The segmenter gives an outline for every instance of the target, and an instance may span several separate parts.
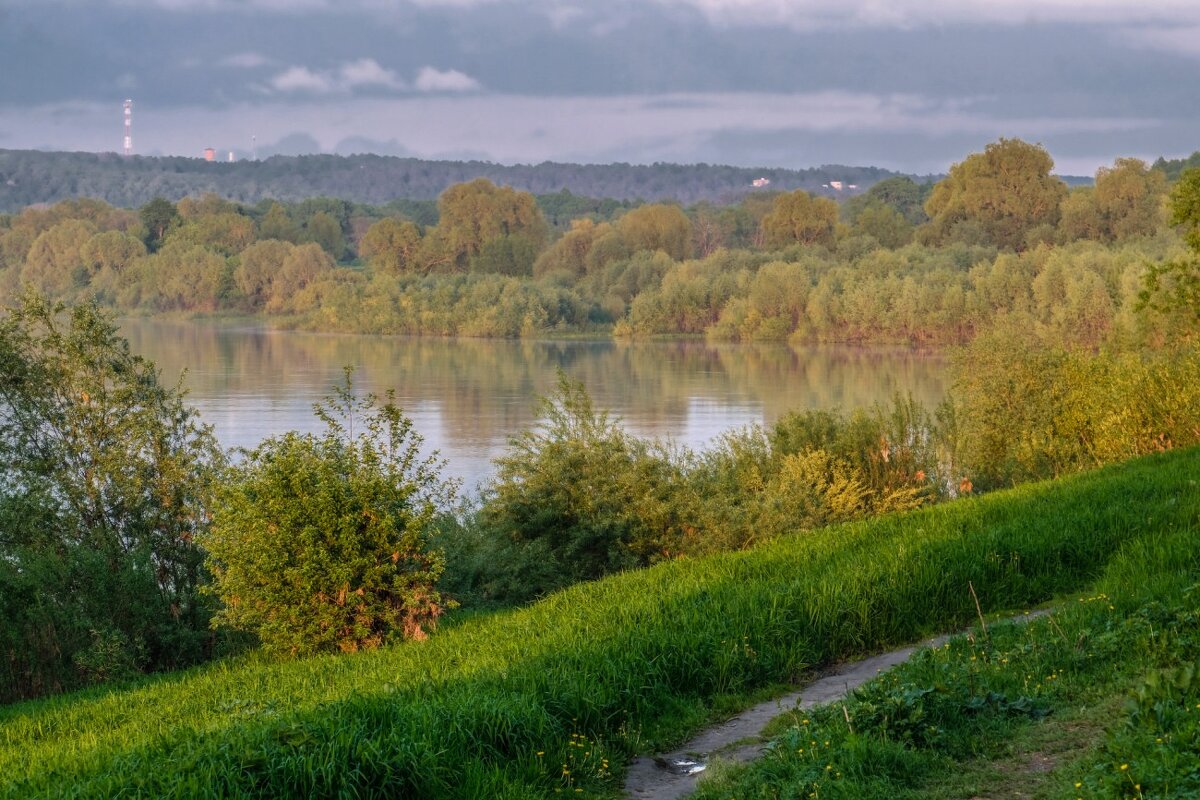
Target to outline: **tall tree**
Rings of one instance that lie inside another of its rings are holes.
[[[178,210],[174,204],[161,197],[156,197],[139,209],[139,216],[145,232],[145,243],[149,251],[154,252],[163,244],[167,234],[180,218]]]
[[[772,209],[762,220],[761,226],[764,244],[769,247],[782,247],[794,244],[814,244],[833,245],[839,210],[836,202],[830,199],[815,197],[801,190],[780,195],[775,199]]]
[[[1110,168],[1101,167],[1096,174],[1094,196],[1097,211],[1103,222],[1106,238],[1111,241],[1124,239],[1134,236],[1154,234],[1164,221],[1164,203],[1167,193],[1166,177],[1161,171],[1149,168],[1143,161],[1133,158],[1118,158]]]
[[[628,212],[617,221],[616,227],[631,252],[646,250],[653,251],[662,250],[677,261],[690,257],[692,225],[688,218],[678,206],[667,204],[652,204],[639,207]]]
[[[954,239],[957,227],[977,228],[989,243],[1018,250],[1025,248],[1027,234],[1041,226],[1058,224],[1060,203],[1067,193],[1067,186],[1051,173],[1053,160],[1044,148],[1015,139],[1002,139],[986,146],[984,153],[971,154],[962,162],[952,166],[947,177],[936,185],[925,206],[934,238],[944,241]]]
[[[367,230],[359,246],[360,254],[367,259],[373,270],[384,273],[397,274],[413,269],[416,264],[416,258],[422,238],[420,229],[412,222],[395,217],[387,217],[372,224]]]
[[[547,226],[532,194],[515,190],[510,187],[499,187],[483,178],[451,186],[438,199],[439,221],[437,228],[437,240],[441,245],[447,258],[459,269],[465,269],[488,241],[503,236],[521,236],[540,249],[545,240]]]

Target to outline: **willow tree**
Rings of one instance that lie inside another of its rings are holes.
[[[761,228],[764,244],[769,247],[782,247],[794,244],[810,244],[833,245],[839,212],[838,204],[831,199],[814,197],[802,189],[791,193],[779,195],[775,200],[771,211],[762,219]]]
[[[1058,224],[1061,203],[1067,194],[1067,186],[1051,173],[1054,161],[1043,147],[1014,139],[1003,139],[987,145],[983,153],[972,154],[963,161],[952,166],[947,177],[936,185],[925,205],[933,240],[955,240],[956,229],[981,233],[987,243],[1016,250],[1023,250],[1030,234],[1043,226],[1052,228]]]
[[[499,187],[486,179],[481,178],[470,182],[451,186],[438,199],[439,220],[433,239],[440,247],[444,259],[457,270],[465,270],[474,257],[480,254],[488,242],[503,237],[519,237],[526,240],[538,251],[544,243],[547,232],[547,226],[532,194],[507,187]],[[532,260],[528,268],[532,272]]]

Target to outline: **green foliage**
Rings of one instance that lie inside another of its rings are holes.
[[[439,218],[436,241],[439,254],[436,260],[443,261],[453,269],[462,270],[467,268],[471,259],[479,255],[485,245],[495,239],[504,236],[521,236],[540,249],[546,234],[546,225],[532,195],[526,192],[518,192],[509,187],[498,187],[485,179],[478,179],[471,182],[452,186],[440,195],[438,202]]]
[[[1142,160],[1131,158],[1117,158],[1112,168],[1100,168],[1096,175],[1094,196],[1096,207],[1102,221],[1105,237],[1110,240],[1121,240],[1135,236],[1151,235],[1160,228],[1163,214],[1163,201],[1167,193],[1167,183],[1161,171],[1150,169]]]
[[[496,461],[496,477],[486,489],[479,522],[491,537],[516,549],[511,566],[503,565],[499,572],[541,562],[533,577],[523,578],[524,591],[505,599],[522,600],[574,583],[647,563],[655,545],[663,546],[677,524],[676,513],[655,519],[653,497],[665,491],[672,478],[672,466],[664,459],[656,458],[647,445],[623,432],[617,421],[596,410],[583,387],[560,372],[557,391],[539,403],[538,426],[511,440],[508,452]],[[492,582],[505,579],[486,577],[482,580]]]
[[[367,231],[360,244],[359,251],[362,256],[368,259],[373,269],[380,272],[398,274],[408,271],[416,266],[416,258],[421,239],[421,231],[414,223],[393,217],[387,217],[373,224]]]
[[[1191,252],[1188,257],[1148,265],[1139,297],[1139,309],[1149,309],[1169,318],[1184,318],[1180,326],[1183,337],[1193,335],[1196,321],[1200,318],[1200,167],[1186,170],[1171,192],[1170,211],[1170,223],[1180,227]]]
[[[1028,144],[1018,139],[1002,139],[988,145],[983,153],[973,154],[951,168],[947,177],[935,186],[925,206],[931,222],[930,232],[935,240],[989,243],[1004,248],[1025,249],[1027,233],[1043,224],[1053,226],[1058,222],[1060,202],[1067,193],[1066,185],[1050,174],[1054,161],[1041,146]],[[966,233],[971,226],[976,226],[977,233]]]
[[[616,222],[616,229],[630,252],[635,253],[643,250],[664,252],[674,260],[682,260],[690,256],[692,225],[679,206],[664,204],[642,205],[626,213]]]
[[[1200,168],[1193,168],[1183,173],[1179,180],[1171,190],[1170,199],[1170,223],[1182,228],[1185,240],[1194,253],[1200,254]]]
[[[441,556],[428,548],[431,521],[453,492],[440,478],[436,460],[420,456],[421,440],[389,394],[382,406],[373,395],[354,397],[348,369],[345,384],[314,410],[326,427],[323,435],[291,433],[267,439],[228,470],[220,484],[212,526],[202,537],[214,578],[214,590],[224,603],[214,622],[255,634],[269,653],[296,655],[375,648],[398,638],[425,638],[445,606],[434,585],[442,569]]]
[[[836,202],[827,198],[815,197],[802,190],[777,196],[771,211],[761,221],[761,232],[766,246],[779,248],[794,244],[814,244],[829,245],[833,243],[838,214],[838,208]]]
[[[751,552],[675,561],[571,588],[526,609],[480,617],[441,630],[427,642],[295,663],[244,658],[128,689],[0,710],[0,796],[115,796],[131,792],[162,797],[279,796],[555,797],[556,789],[614,792],[620,766],[630,754],[681,740],[714,715],[723,698],[785,683],[835,661],[971,623],[977,613],[966,585],[974,585],[985,612],[1027,606],[1088,585],[1109,565],[1127,586],[1162,584],[1146,577],[1168,575],[1172,564],[1143,556],[1166,549],[1195,568],[1194,525],[1200,502],[1193,485],[1200,455],[1194,451],[1165,454],[1101,471],[877,520],[836,527],[818,536],[787,537]],[[1065,660],[1032,651],[1046,666],[1074,668],[1082,654],[1067,637]],[[959,674],[982,667],[961,642],[951,649]],[[1007,718],[1022,719],[1007,708],[1030,691],[1004,689]],[[1140,652],[1117,639],[1112,664]],[[1060,637],[1048,624],[1036,630],[1043,648]],[[996,653],[1020,643],[993,632]],[[1159,623],[1135,627],[1145,633],[1171,630]],[[573,752],[578,769],[562,774]],[[961,719],[969,727],[987,711]]]
[[[1152,168],[1163,172],[1170,181],[1178,180],[1183,173],[1190,169],[1200,168],[1200,151],[1196,151],[1186,158],[1174,159],[1167,159],[1160,157],[1153,163]]]
[[[1148,355],[1103,352],[1098,354],[1041,346],[1026,333],[1010,327],[979,337],[958,357],[952,393],[960,436],[960,467],[982,488],[1059,475],[1161,450],[1200,443],[1200,349],[1189,347]]]
[[[162,197],[155,197],[139,209],[139,215],[145,234],[145,243],[149,251],[153,252],[159,248],[172,228],[179,220],[179,212],[175,205]]]
[[[132,354],[111,320],[93,304],[79,305],[69,312],[35,295],[27,295],[0,320],[0,578],[0,701],[72,688],[89,681],[196,663],[211,652],[212,642],[207,631],[210,607],[198,594],[205,577],[195,537],[204,530],[209,512],[211,480],[222,459],[214,439],[183,403],[181,390],[161,387],[154,365]]]

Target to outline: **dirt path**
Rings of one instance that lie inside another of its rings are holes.
[[[749,708],[730,720],[705,730],[677,750],[659,756],[638,758],[630,765],[625,784],[625,796],[634,800],[673,800],[684,797],[693,791],[707,764],[714,759],[742,762],[753,760],[760,754],[765,743],[761,738],[762,731],[771,720],[788,711],[826,704],[843,698],[851,691],[880,673],[905,661],[919,648],[940,645],[957,633],[929,639],[920,643],[840,666],[831,673],[799,690]],[[1026,621],[1050,612],[1043,610],[1012,617],[1012,621]]]

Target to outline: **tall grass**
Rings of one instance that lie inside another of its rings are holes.
[[[1094,472],[777,541],[756,551],[673,562],[574,587],[525,609],[473,620],[421,642],[372,653],[281,663],[252,658],[221,663],[127,687],[80,693],[0,710],[0,792],[8,796],[154,796],[553,797],[557,791],[610,789],[625,755],[685,734],[721,699],[792,679],[811,668],[968,622],[976,613],[967,585],[972,582],[986,611],[1035,604],[1093,581],[1120,547],[1136,539],[1196,526],[1200,515],[1200,450],[1163,454]]]

